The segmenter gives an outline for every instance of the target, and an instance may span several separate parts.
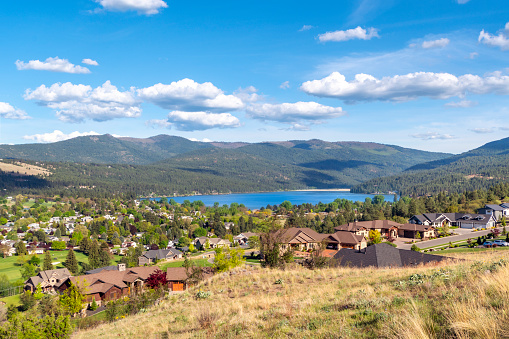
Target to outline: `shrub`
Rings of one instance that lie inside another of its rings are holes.
[[[210,291],[206,292],[202,291],[200,291],[196,294],[196,298],[199,299],[206,299],[210,297],[211,296],[211,292]]]
[[[93,312],[94,311],[98,308],[98,306],[96,302],[95,298],[94,298],[90,306],[90,308]]]
[[[420,252],[420,248],[416,245],[414,243],[411,248],[412,251],[415,251]]]

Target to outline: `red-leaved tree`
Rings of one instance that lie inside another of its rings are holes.
[[[153,289],[166,288],[168,284],[167,276],[165,272],[159,269],[158,269],[152,273],[147,279],[146,283],[145,283],[148,287]]]

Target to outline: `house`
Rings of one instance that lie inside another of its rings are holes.
[[[409,219],[409,224],[430,225],[436,227],[443,227],[446,222],[451,226],[456,226],[462,228],[472,229],[491,228],[496,225],[496,218],[491,214],[479,214],[457,213],[427,213],[420,215],[415,215]]]
[[[509,205],[507,204],[495,205],[497,204],[486,204],[485,207],[481,208],[477,211],[480,214],[490,214],[494,216],[496,220],[501,220],[503,216],[508,216],[509,214]]]
[[[67,268],[62,268],[60,269],[41,271],[38,275],[31,277],[25,281],[24,288],[25,291],[31,291],[32,293],[36,290],[38,285],[40,284],[43,292],[46,293],[55,293],[66,279],[72,276],[70,272]]]
[[[338,226],[334,228],[337,231],[343,231],[352,232],[358,235],[362,235],[368,238],[369,231],[374,230],[378,231],[385,238],[389,237],[396,238],[398,235],[398,228],[400,225],[399,223],[389,220],[373,220],[371,221],[357,221]]]
[[[233,222],[225,222],[224,225],[226,230],[228,230],[232,229],[235,225]]]
[[[194,245],[196,249],[205,249],[205,245],[208,239],[210,248],[211,249],[219,247],[231,247],[231,242],[228,240],[219,238],[215,238],[199,237],[194,240]]]
[[[141,266],[150,264],[163,259],[169,260],[173,260],[182,258],[182,252],[173,248],[168,249],[150,250],[143,253],[138,259],[138,264]]]
[[[399,267],[413,266],[423,264],[437,263],[449,259],[447,257],[422,253],[415,251],[398,249],[386,243],[380,243],[368,247],[360,251],[351,249],[343,249],[337,252],[333,258],[333,263],[338,266],[359,267],[394,268]]]
[[[59,288],[59,292],[63,292],[73,284],[79,287],[84,295],[86,303],[95,300],[99,305],[107,301],[118,299],[118,298],[138,293],[143,290],[144,284],[148,277],[158,269],[158,267],[137,267],[126,269],[125,264],[119,264],[118,270],[103,270],[97,273],[67,278]]]
[[[171,291],[183,291],[187,289],[188,285],[188,280],[189,276],[188,276],[186,268],[182,267],[167,267],[167,274],[168,286]],[[212,277],[214,273],[213,269],[209,267],[202,267],[201,270],[202,270],[201,279],[206,279]]]
[[[281,250],[284,251],[288,250],[288,249],[296,251],[307,251],[311,250],[318,249],[325,235],[320,234],[313,230],[309,228],[297,228],[293,227],[286,229],[280,230],[275,233],[275,235],[281,243]]]
[[[363,235],[359,235],[351,232],[345,231],[338,231],[333,234],[322,235],[323,237],[322,241],[325,241],[326,245],[326,249],[331,250],[339,250],[345,248],[360,250],[367,247],[367,243],[366,239]]]
[[[125,270],[125,264],[121,263],[120,264],[102,267],[91,270],[85,272],[85,275],[99,273],[103,271],[120,271]]]
[[[247,244],[250,237],[254,236],[258,236],[258,234],[256,233],[249,232],[245,232],[233,237],[234,243],[241,245]]]
[[[399,226],[398,231],[400,237],[415,239],[417,238],[426,239],[438,236],[435,226],[427,225],[414,224],[406,223],[408,224],[403,224]],[[416,234],[419,233],[419,235]]]

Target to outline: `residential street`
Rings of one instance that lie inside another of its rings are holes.
[[[476,239],[480,236],[484,236],[491,232],[491,230],[473,232],[467,229],[456,229],[452,230],[456,233],[459,233],[459,235],[442,238],[435,239],[422,242],[419,241],[415,244],[420,248],[425,248],[447,244],[450,242],[460,241],[461,240],[465,240],[469,238]],[[403,238],[398,238],[395,242],[400,249],[410,249],[413,244],[406,244],[403,242],[411,239]],[[402,241],[401,239],[406,239]],[[502,230],[501,228],[498,229]]]

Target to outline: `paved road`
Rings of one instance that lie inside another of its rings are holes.
[[[469,238],[476,239],[480,236],[483,236],[491,232],[491,230],[479,231],[475,232],[471,232],[464,233],[464,229],[460,230],[454,230],[454,232],[462,232],[459,235],[442,238],[420,242],[416,242],[416,245],[421,248],[427,248],[447,244],[450,242],[454,242],[462,240],[466,240]],[[396,241],[396,243],[400,249],[410,249],[413,244],[405,244],[401,242]],[[498,229],[502,230],[501,228]]]

